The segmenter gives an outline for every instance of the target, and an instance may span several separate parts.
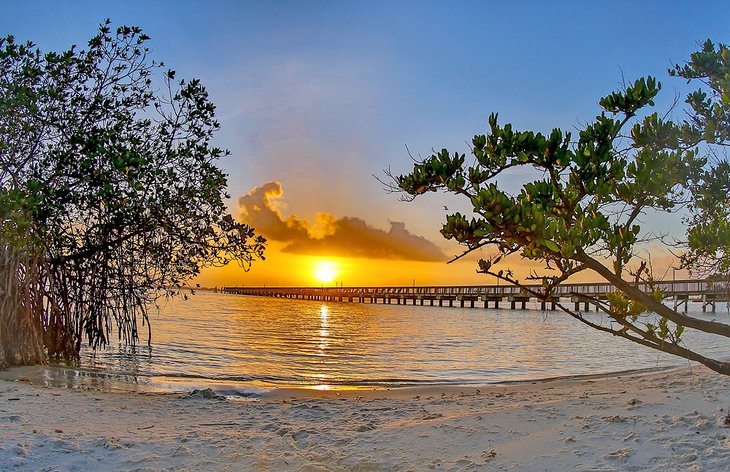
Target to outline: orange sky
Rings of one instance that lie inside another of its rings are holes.
[[[266,252],[266,261],[256,261],[249,272],[245,272],[234,263],[222,268],[204,269],[202,273],[195,281],[205,287],[224,286],[332,286],[339,284],[346,286],[394,286],[429,285],[487,285],[497,283],[493,277],[476,273],[477,264],[473,258],[468,258],[449,264],[445,262],[427,262],[379,259],[301,255],[282,252],[282,243],[272,243]],[[525,278],[530,267],[540,268],[517,257],[502,264],[505,269],[510,268],[519,277]],[[668,259],[655,260],[656,274],[661,278],[671,279],[672,271],[666,269]],[[322,281],[318,274],[324,264],[327,268],[332,267],[335,273],[331,280]],[[587,272],[573,279],[577,281],[602,281],[592,273]],[[688,277],[686,273],[677,271],[676,279]]]
[[[493,278],[476,273],[476,258],[447,264],[448,260],[460,252],[459,246],[444,240],[438,233],[439,225],[434,224],[429,238],[411,232],[406,222],[389,220],[374,223],[357,216],[342,216],[318,210],[311,218],[299,217],[297,212],[307,204],[299,198],[289,199],[281,182],[271,181],[252,189],[237,201],[237,218],[251,225],[269,240],[265,261],[256,261],[247,273],[234,263],[224,268],[206,269],[196,281],[205,286],[236,285],[252,285],[309,286],[343,284],[347,286],[398,285],[446,285],[495,283]]]
[[[428,238],[410,231],[407,222],[386,220],[387,228],[357,216],[342,216],[318,211],[310,218],[299,217],[296,212],[299,206],[297,199],[288,200],[281,182],[272,181],[254,188],[239,198],[237,204],[237,218],[251,225],[269,240],[265,261],[256,261],[247,273],[235,263],[223,268],[206,269],[195,281],[203,286],[333,286],[337,285],[354,286],[469,285],[496,284],[496,278],[476,273],[477,259],[490,256],[490,250],[486,249],[449,264],[448,260],[461,252],[461,247],[442,238],[438,232],[440,224],[433,224]],[[670,278],[674,275],[667,268],[671,262],[671,254],[655,245],[651,250],[655,274],[659,278]],[[514,256],[500,264],[503,269],[511,269],[517,277],[524,280],[531,269],[541,270],[543,266]],[[601,279],[588,271],[574,278],[575,281],[597,281]],[[685,277],[685,273],[676,273],[677,278]]]

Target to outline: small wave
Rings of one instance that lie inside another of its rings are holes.
[[[230,384],[235,391],[243,391],[248,392],[252,389],[264,392],[269,390],[261,387],[252,387],[249,385],[266,385],[273,388],[290,387],[311,387],[325,385],[344,387],[378,387],[445,386],[468,385],[490,383],[483,380],[465,379],[458,378],[450,379],[422,379],[393,377],[381,378],[347,378],[343,379],[270,376],[230,375],[209,376],[185,373],[172,373],[159,376],[162,381],[168,380],[178,384],[185,383],[191,385],[198,385],[195,380],[205,384],[214,383],[219,386],[213,389],[216,393],[224,394],[222,384]]]

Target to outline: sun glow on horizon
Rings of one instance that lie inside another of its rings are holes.
[[[334,282],[338,274],[338,267],[334,262],[325,260],[321,260],[316,262],[313,274],[315,278],[319,283],[324,284],[328,284]]]

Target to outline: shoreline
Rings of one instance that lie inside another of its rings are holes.
[[[0,379],[0,470],[258,470],[316,472],[330,471],[483,470],[730,470],[730,429],[724,424],[730,401],[730,379],[698,366],[653,371],[472,386],[435,386],[356,390],[274,389],[253,401],[244,398],[226,401],[218,395],[84,390],[49,387]]]
[[[159,394],[185,394],[197,390],[210,389],[214,392],[221,392],[230,396],[281,396],[278,391],[290,392],[327,391],[343,393],[351,391],[356,392],[431,389],[467,389],[553,382],[567,380],[585,380],[628,375],[636,375],[692,368],[678,365],[667,365],[589,374],[580,374],[487,382],[474,382],[466,383],[450,382],[406,383],[389,385],[385,384],[354,384],[338,383],[313,385],[283,384],[268,384],[264,382],[237,382],[232,380],[200,377],[151,376],[124,372],[112,372],[75,366],[65,366],[57,364],[38,365],[15,367],[0,371],[0,381],[11,381],[22,379],[36,385],[54,388],[64,388],[107,392]]]
[[[659,367],[625,370],[609,373],[573,375],[542,378],[527,380],[512,380],[500,382],[473,384],[439,384],[417,385],[332,388],[302,387],[294,386],[274,387],[262,395],[262,399],[303,398],[319,398],[332,399],[362,397],[366,395],[370,397],[384,394],[389,398],[401,398],[405,396],[423,394],[431,394],[435,392],[451,394],[478,391],[482,392],[498,389],[522,390],[527,386],[559,384],[567,382],[581,382],[608,379],[618,379],[628,376],[637,378],[643,376],[666,372],[690,370],[694,367],[663,366]]]

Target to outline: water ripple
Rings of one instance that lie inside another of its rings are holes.
[[[267,386],[292,385],[360,385],[468,384],[611,372],[682,363],[677,359],[592,329],[561,313],[553,312],[458,308],[331,303],[200,293],[186,301],[178,300],[165,306],[160,314],[152,317],[153,342],[151,347],[137,347],[134,353],[114,348],[94,354],[85,350],[82,359],[82,366],[152,377],[211,379]],[[723,338],[686,334],[686,342],[720,357],[730,357],[730,349]],[[727,315],[715,314],[722,321]]]

